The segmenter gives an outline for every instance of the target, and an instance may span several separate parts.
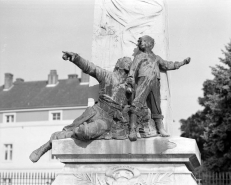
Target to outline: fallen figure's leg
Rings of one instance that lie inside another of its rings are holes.
[[[96,114],[96,111],[90,107],[88,107],[83,113],[82,115],[74,120],[72,124],[68,125],[63,128],[63,131],[61,131],[53,133],[49,141],[43,145],[42,146],[31,153],[30,157],[29,157],[32,162],[37,162],[41,157],[43,155],[52,148],[52,140],[63,139],[67,138],[71,138],[72,137],[74,133],[73,130],[78,127],[83,123],[92,117]]]
[[[84,141],[88,141],[97,138],[105,133],[109,132],[111,127],[111,121],[109,120],[107,120],[108,122],[102,119],[98,119],[94,120],[91,120],[93,121],[88,123],[86,122],[85,122],[79,126],[78,126],[75,128],[72,127],[73,130],[66,130],[58,132],[53,133],[49,141],[31,153],[30,157],[29,157],[32,162],[37,162],[42,156],[43,155],[52,148],[52,141],[54,140],[70,138],[73,138]]]
[[[68,138],[72,138],[72,137],[74,133],[73,131],[59,131],[61,132],[57,132],[53,133],[49,141],[31,153],[29,157],[31,161],[35,163],[36,162],[48,151],[52,149],[52,140],[63,139]]]

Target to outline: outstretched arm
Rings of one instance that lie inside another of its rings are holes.
[[[160,56],[159,58],[159,61],[160,69],[167,71],[168,70],[174,70],[178,69],[182,66],[190,63],[191,58],[189,57],[185,59],[181,62],[175,62],[163,60]]]
[[[103,69],[98,66],[95,65],[95,64],[84,59],[77,54],[72,52],[64,52],[63,50],[63,57],[61,57],[65,60],[68,60],[75,64],[76,65],[81,69],[82,69],[84,73],[88,74],[93,77],[97,79],[100,83],[105,77],[107,72]]]

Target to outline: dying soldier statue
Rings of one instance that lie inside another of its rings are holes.
[[[86,73],[98,80],[99,84],[99,98],[97,103],[91,107],[88,107],[82,115],[73,121],[73,123],[63,128],[63,130],[58,132],[53,133],[49,141],[36,150],[31,153],[30,158],[32,162],[37,162],[40,158],[45,153],[52,148],[52,140],[62,139],[67,138],[72,138],[85,141],[87,140],[100,139],[125,139],[128,134],[126,127],[129,117],[127,113],[126,108],[129,102],[129,95],[126,91],[126,79],[132,62],[130,58],[126,57],[119,59],[116,64],[113,72],[108,71],[99,67],[88,61],[79,56],[78,54],[70,52],[63,52],[63,59],[68,60],[76,65]],[[111,128],[121,128],[119,129],[114,129],[114,130]]]
[[[152,50],[155,44],[154,39],[147,35],[139,38],[137,46],[139,50],[135,57],[131,66],[127,80],[128,86],[127,90],[131,93],[133,90],[134,94],[134,98],[132,102],[131,111],[130,125],[130,129],[129,140],[133,141],[137,140],[137,126],[140,124],[137,124],[137,118],[142,111],[146,105],[151,111],[151,116],[155,123],[157,130],[161,136],[165,137],[169,136],[169,135],[164,128],[163,123],[163,116],[161,111],[160,102],[160,70],[165,71],[178,69],[182,66],[190,62],[190,58],[185,59],[181,62],[173,62],[164,60],[159,56],[154,54]]]

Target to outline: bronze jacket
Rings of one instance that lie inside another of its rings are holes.
[[[123,83],[122,83],[120,78],[115,72],[111,72],[101,68],[101,67],[95,65],[95,64],[84,59],[78,55],[77,54],[73,61],[73,63],[77,65],[80,69],[82,69],[84,73],[88,74],[96,79],[99,83],[99,97],[102,99],[100,100],[104,99],[105,101],[110,102],[114,104],[118,104],[122,107],[124,107],[128,103],[127,101],[126,93],[126,88],[125,79]]]
[[[168,70],[172,70],[179,69],[183,64],[184,66],[184,62],[175,62],[163,60],[160,56],[154,54],[151,56],[148,54],[141,52],[140,54],[136,55],[130,68],[129,75],[127,75],[131,78],[139,77],[144,76],[150,76],[154,71],[158,79],[160,79],[160,70],[166,71]]]

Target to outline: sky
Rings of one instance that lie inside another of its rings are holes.
[[[94,0],[0,0],[0,85],[4,84],[4,74],[8,72],[14,74],[14,79],[18,78],[22,78],[26,81],[46,80],[50,70],[56,69],[60,79],[66,79],[68,74],[76,73],[80,75],[80,70],[68,61],[63,61],[61,51],[71,51],[76,52],[86,59],[91,60],[91,47],[93,24]],[[175,61],[180,61],[187,57],[191,57],[191,63],[175,71],[170,72],[171,78],[171,92],[172,112],[173,118],[177,123],[181,118],[185,119],[202,108],[198,103],[198,97],[203,95],[202,87],[205,80],[212,78],[210,66],[214,66],[219,63],[219,57],[223,57],[222,51],[227,43],[231,41],[231,0],[166,0],[168,13],[169,51],[169,59]]]

